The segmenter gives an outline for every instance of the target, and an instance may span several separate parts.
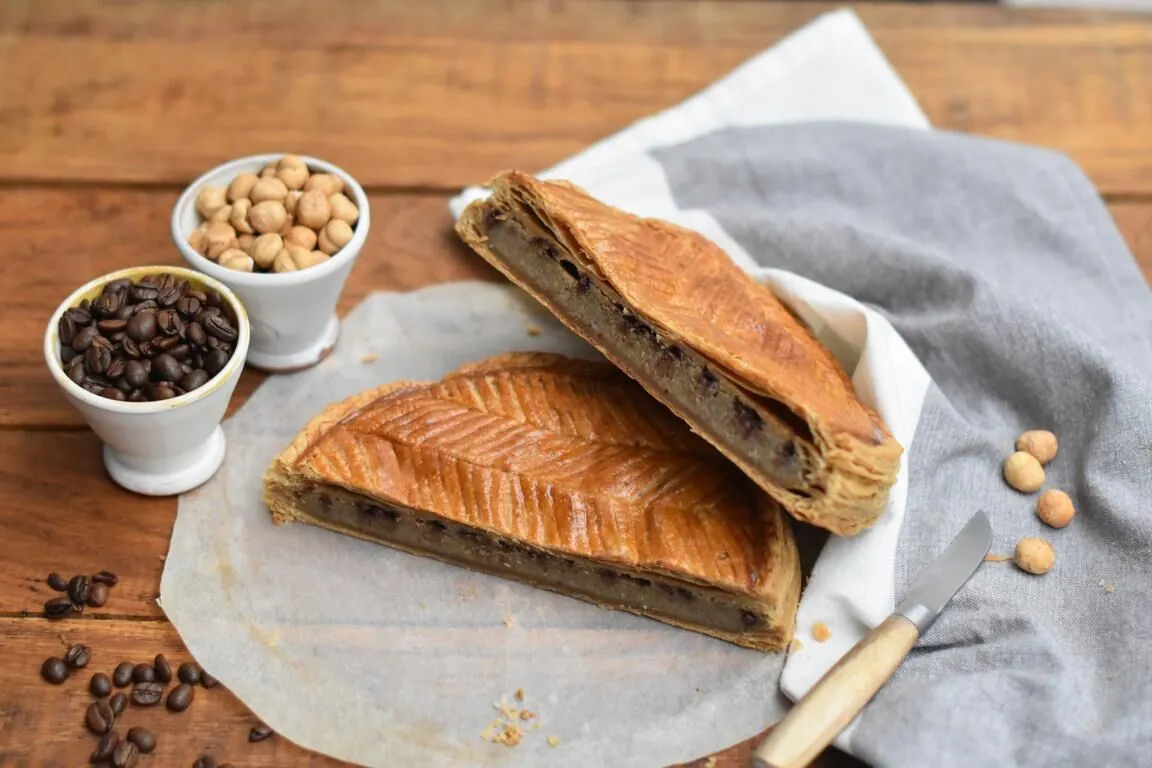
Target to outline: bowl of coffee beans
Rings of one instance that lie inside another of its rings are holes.
[[[54,313],[44,335],[44,353],[48,368],[62,391],[104,443],[102,459],[111,477],[122,487],[147,495],[175,495],[199,486],[217,471],[225,455],[225,438],[220,424],[245,363],[251,328],[243,305],[228,287],[206,275],[181,267],[149,266],[120,270],[92,280],[63,301]]]
[[[249,310],[253,333],[247,364],[266,370],[279,372],[305,369],[323,360],[336,344],[340,327],[335,308],[345,282],[367,238],[370,222],[368,199],[361,186],[345,170],[317,158],[288,154],[264,154],[239,158],[207,171],[184,190],[172,213],[171,236],[188,265],[230,287]]]

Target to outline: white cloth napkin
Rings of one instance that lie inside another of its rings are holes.
[[[843,10],[823,15],[684,102],[640,121],[547,170],[535,171],[542,178],[567,178],[605,202],[640,215],[666,219],[697,230],[722,247],[734,261],[774,290],[798,312],[848,367],[860,398],[876,409],[905,448],[905,462],[882,519],[871,529],[856,537],[830,540],[820,555],[801,602],[796,633],[802,647],[790,653],[781,678],[781,690],[794,701],[803,695],[834,662],[894,609],[895,553],[907,495],[906,459],[930,381],[927,372],[885,318],[851,298],[788,272],[762,268],[704,211],[679,208],[659,163],[649,152],[688,141],[723,128],[834,120],[845,120],[929,129],[928,120],[853,11]],[[470,202],[486,195],[484,187],[470,187],[449,202],[454,217]],[[831,637],[822,644],[810,636],[814,622],[824,622],[831,630]],[[836,745],[852,753],[852,725],[839,735]]]

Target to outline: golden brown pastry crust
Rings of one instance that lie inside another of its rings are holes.
[[[646,384],[627,361],[614,354],[568,317],[546,293],[532,288],[487,244],[484,219],[528,210],[566,247],[566,254],[618,293],[632,310],[669,337],[702,354],[744,390],[783,404],[806,424],[823,465],[804,494],[793,493],[723,443],[708,427],[650,386],[645,388],[730,458],[798,518],[846,536],[870,526],[881,513],[897,473],[903,450],[876,413],[860,402],[846,373],[828,350],[781,303],[773,293],[737,267],[718,246],[697,233],[664,221],[644,219],[605,205],[566,181],[542,181],[521,172],[507,171],[492,180],[492,198],[470,204],[455,227],[462,239],[641,384]]]

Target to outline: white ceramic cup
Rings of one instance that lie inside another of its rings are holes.
[[[98,277],[75,291],[55,310],[44,335],[44,354],[50,372],[69,402],[78,410],[103,442],[103,460],[108,473],[117,484],[136,493],[154,496],[174,495],[193,489],[210,479],[222,464],[226,449],[221,423],[241,373],[250,341],[249,321],[243,305],[226,286],[209,277],[184,267],[146,266],[121,270]],[[60,359],[59,322],[65,311],[80,304],[83,299],[96,299],[108,282],[124,278],[138,280],[148,274],[169,273],[187,280],[202,290],[214,289],[227,301],[239,332],[232,357],[221,371],[204,385],[178,397],[160,401],[131,402],[111,400],[84,390],[67,376]]]
[[[343,169],[316,158],[302,156],[310,171],[333,174],[343,180],[346,194],[360,210],[351,241],[320,265],[289,273],[246,273],[223,267],[199,253],[188,244],[188,237],[203,220],[195,206],[196,197],[204,186],[227,186],[240,173],[248,171],[258,174],[265,166],[276,163],[285,153],[247,156],[219,165],[196,179],[182,194],[173,210],[171,232],[174,241],[188,265],[229,286],[247,307],[252,325],[252,341],[247,362],[254,367],[273,372],[300,370],[314,365],[324,359],[334,346],[339,335],[340,324],[335,311],[343,286],[365,242],[370,226],[369,202],[363,188]]]

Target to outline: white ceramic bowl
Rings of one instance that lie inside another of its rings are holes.
[[[103,462],[112,479],[124,488],[144,495],[161,496],[177,494],[193,489],[210,479],[223,463],[226,447],[221,422],[241,373],[250,341],[250,325],[243,305],[226,286],[207,276],[182,267],[146,266],[111,272],[82,286],[61,303],[52,316],[44,336],[44,354],[50,372],[64,394],[104,443]],[[236,321],[238,337],[232,357],[221,371],[201,387],[169,400],[145,402],[115,401],[86,391],[67,377],[59,356],[59,321],[64,312],[84,300],[98,298],[105,284],[123,278],[138,280],[146,275],[166,272],[187,280],[201,289],[213,289],[226,299]]]
[[[314,365],[326,357],[338,339],[340,326],[335,309],[344,284],[366,240],[370,225],[369,201],[362,187],[343,169],[313,157],[303,156],[309,170],[334,174],[344,180],[345,194],[358,206],[360,213],[352,240],[323,264],[290,273],[246,273],[223,267],[194,250],[187,242],[189,236],[202,220],[195,207],[196,197],[204,186],[226,186],[241,172],[250,171],[258,174],[264,166],[277,162],[286,152],[243,157],[215,167],[198,178],[183,192],[174,209],[171,224],[172,236],[184,259],[192,267],[229,286],[247,307],[252,325],[252,341],[247,363],[257,368],[275,372],[298,370]]]

